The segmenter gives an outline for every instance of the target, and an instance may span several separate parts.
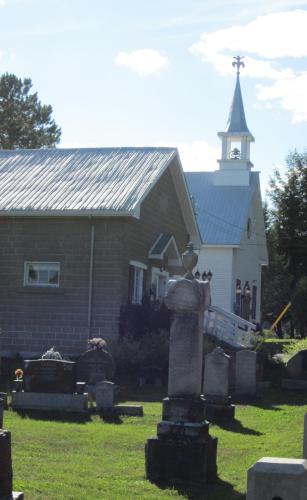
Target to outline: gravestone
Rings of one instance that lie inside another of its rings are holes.
[[[4,428],[3,427],[3,421],[4,405],[4,400],[2,399],[0,399],[0,429]]]
[[[289,377],[295,379],[303,380],[307,380],[307,350],[305,349],[300,351],[294,355],[289,359],[286,367]]]
[[[26,410],[57,411],[82,413],[88,411],[88,394],[76,393],[75,368],[75,362],[66,361],[57,359],[40,359],[38,360],[26,360],[24,363],[24,381],[23,379],[24,390],[12,390],[12,408],[15,410]]]
[[[246,500],[307,500],[307,460],[268,457],[264,457],[251,467],[248,472],[247,489],[247,495]]]
[[[213,351],[205,356],[205,363],[204,378],[203,391],[206,402],[206,417],[209,421],[220,418],[234,418],[235,407],[231,403],[231,399],[229,395],[229,367],[230,357],[220,347],[216,347]]]
[[[99,382],[106,381],[104,380],[112,381],[115,369],[115,366],[113,358],[109,352],[104,349],[89,349],[81,355],[76,364],[76,370],[77,380],[86,382],[86,384],[90,385],[94,385]]]
[[[254,397],[256,393],[256,364],[257,356],[256,352],[249,350],[241,350],[236,353],[236,395],[240,397],[249,398]]]
[[[13,472],[12,468],[11,445],[11,434],[9,431],[2,429],[3,421],[3,415],[2,418],[2,424],[0,428],[0,499],[7,500],[23,500],[24,496],[22,492],[13,492]]]
[[[307,459],[307,412],[304,417],[304,425],[303,442],[303,458],[306,459]]]
[[[99,382],[95,385],[96,403],[97,410],[100,412],[106,411],[109,412],[113,410],[114,406],[115,383],[107,381],[102,381],[104,382]]]
[[[25,360],[24,365],[24,390],[27,392],[52,393],[66,393],[70,394],[74,392],[75,388],[75,362],[61,360],[47,359],[40,359],[38,360]]]
[[[162,420],[157,427],[157,436],[148,440],[145,447],[146,473],[147,478],[152,481],[166,480],[171,481],[178,480],[202,482],[213,481],[216,477],[216,462],[217,440],[209,435],[209,424],[205,419],[205,401],[201,395],[202,381],[203,323],[203,313],[210,305],[210,282],[200,282],[194,279],[192,271],[197,262],[197,256],[193,251],[193,245],[189,244],[187,250],[183,255],[183,264],[187,272],[184,278],[170,282],[165,300],[166,305],[173,313],[170,335],[168,397],[163,400]]]

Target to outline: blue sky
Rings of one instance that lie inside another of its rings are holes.
[[[290,149],[302,150],[306,147],[307,97],[307,1],[283,0],[234,1],[217,0],[0,0],[0,72],[12,72],[21,77],[30,77],[42,102],[53,105],[55,121],[62,127],[61,147],[104,146],[143,146],[171,145],[179,148],[184,170],[213,170],[217,168],[216,159],[220,158],[220,144],[216,134],[225,127],[235,84],[235,73],[231,64],[232,56],[240,54],[245,56],[246,67],[241,73],[241,84],[248,126],[257,141],[252,146],[251,157],[256,170],[260,170],[264,189],[275,165],[281,165]]]

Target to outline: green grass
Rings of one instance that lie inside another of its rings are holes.
[[[144,445],[147,439],[156,434],[156,426],[161,417],[161,403],[148,401],[156,397],[147,397],[144,403],[144,418],[123,417],[121,423],[106,423],[97,416],[93,416],[89,421],[79,421],[51,420],[46,417],[23,417],[11,411],[5,411],[5,427],[12,432],[14,476],[14,489],[25,491],[25,499],[38,500],[102,500],[163,499],[176,498],[214,500],[243,500],[245,496],[247,471],[250,466],[263,456],[274,456],[300,458],[302,446],[303,419],[307,409],[307,395],[285,391],[267,390],[257,404],[250,406],[236,406],[236,419],[233,424],[211,425],[211,434],[218,437],[218,465],[219,479],[216,484],[200,487],[184,485],[176,487],[158,486],[147,481],[144,475]]]

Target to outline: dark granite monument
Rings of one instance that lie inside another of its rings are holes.
[[[24,367],[23,380],[18,380],[20,387],[12,391],[12,408],[15,410],[32,410],[55,411],[74,412],[80,413],[88,411],[88,395],[83,393],[84,384],[76,384],[75,369],[76,362],[65,361],[61,359],[47,358],[48,353],[53,356],[56,354],[52,349],[45,354],[43,359],[35,360],[25,360]],[[24,391],[21,385],[23,385]]]
[[[76,368],[77,380],[86,382],[89,385],[94,385],[99,382],[106,381],[112,381],[114,375],[115,367],[113,358],[109,352],[105,349],[89,349],[81,355],[76,364]]]
[[[145,449],[146,469],[146,477],[152,481],[192,481],[205,483],[215,480],[217,475],[216,459],[217,445],[217,438],[211,437],[209,433],[209,424],[205,419],[205,399],[201,396],[203,363],[203,313],[210,305],[210,282],[200,282],[194,279],[192,271],[197,262],[197,256],[193,251],[193,245],[189,244],[188,249],[183,255],[183,264],[187,272],[184,278],[170,283],[165,301],[168,308],[173,311],[170,338],[168,397],[163,400],[162,420],[157,427],[157,437],[148,439]]]
[[[54,393],[73,393],[75,389],[75,362],[51,359],[41,359],[37,360],[26,360],[24,363],[24,390],[27,392]]]

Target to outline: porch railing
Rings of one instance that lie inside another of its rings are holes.
[[[218,306],[210,306],[209,310],[205,313],[204,328],[205,332],[235,347],[252,347],[254,344],[256,328],[254,324]]]

